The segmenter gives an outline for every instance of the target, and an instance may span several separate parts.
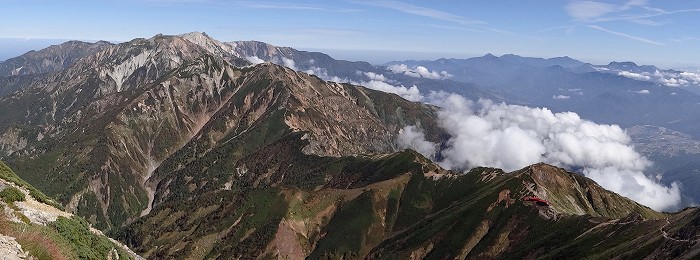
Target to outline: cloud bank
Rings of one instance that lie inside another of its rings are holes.
[[[386,68],[394,73],[407,75],[407,76],[419,78],[440,79],[445,79],[454,76],[444,71],[439,72],[435,71],[431,71],[425,67],[421,66],[417,66],[412,68],[404,64],[400,64],[396,65],[391,65]]]
[[[262,59],[256,56],[248,56],[250,57],[246,57],[245,59],[253,64],[258,64],[266,62]]]
[[[680,187],[675,183],[669,187],[664,186],[643,174],[653,163],[635,151],[631,143],[630,137],[617,125],[602,125],[581,119],[575,112],[554,113],[548,109],[494,103],[488,100],[480,100],[477,104],[458,95],[443,93],[432,93],[425,99],[443,108],[439,112],[439,125],[451,135],[440,154],[443,159],[438,163],[445,168],[459,170],[466,170],[476,166],[488,166],[501,168],[507,171],[516,170],[531,164],[542,162],[569,168],[583,168],[583,174],[599,183],[603,187],[657,210],[672,209],[680,204]],[[427,148],[437,145],[420,138],[424,137],[413,128],[402,132],[409,132],[399,136],[399,143],[431,156],[433,151]]]
[[[373,80],[366,82],[360,82],[356,84],[361,85],[371,89],[396,94],[407,100],[415,102],[422,101],[424,97],[422,95],[419,90],[415,85],[409,88],[402,86],[396,86],[380,81]]]
[[[295,62],[294,60],[283,57],[281,58],[284,66],[294,70],[298,70],[295,64]]]
[[[649,72],[635,72],[621,70],[615,71],[617,75],[636,80],[655,82],[670,87],[677,87],[700,86],[700,73],[685,71],[666,70],[662,71],[657,70],[653,73]],[[610,71],[610,69],[599,67],[594,68],[599,71]]]
[[[370,79],[370,80],[383,81],[387,81],[387,79],[383,74],[379,74],[372,72],[359,72],[358,70],[359,73],[364,75]]]
[[[363,86],[375,90],[396,94],[409,101],[418,102],[424,99],[417,86],[406,87],[402,85],[397,86],[387,83],[387,79],[383,74],[379,74],[372,72],[364,72],[358,71],[357,74],[366,76],[369,80],[367,81],[356,81],[329,75],[325,68],[312,67],[304,72],[306,73],[317,76],[323,80],[344,83],[348,83]]]
[[[644,81],[648,81],[652,78],[650,76],[638,73],[631,72],[627,71],[621,71],[617,73],[619,74],[617,75],[625,77],[632,79]]]
[[[400,130],[397,139],[397,143],[400,149],[404,149],[409,148],[414,150],[420,153],[428,158],[433,159],[437,151],[437,144],[427,141],[423,132],[415,126],[407,126]]]

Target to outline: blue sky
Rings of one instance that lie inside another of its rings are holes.
[[[480,56],[486,53],[544,57],[567,56],[595,63],[629,60],[641,63],[675,67],[700,63],[700,2],[687,0],[667,1],[636,0],[614,1],[513,0],[505,1],[462,1],[454,0],[432,1],[229,1],[207,0],[102,0],[76,1],[0,0],[0,38],[16,39],[0,41],[0,56],[9,52],[18,52],[37,45],[33,39],[67,39],[124,41],[139,37],[150,37],[158,33],[179,34],[191,31],[203,31],[221,41],[244,40],[255,40],[302,49],[323,50],[338,58],[379,62],[394,59],[451,57],[462,58]]]

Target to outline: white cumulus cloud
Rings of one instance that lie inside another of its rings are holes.
[[[444,71],[439,72],[435,71],[431,71],[425,67],[421,66],[410,67],[404,64],[397,64],[395,65],[391,65],[386,68],[394,73],[407,75],[407,76],[419,78],[440,79],[445,79],[454,76]]]
[[[443,160],[437,163],[446,168],[466,170],[476,166],[490,166],[512,171],[537,162],[544,162],[564,167],[581,167],[583,174],[599,183],[603,187],[658,210],[675,208],[680,202],[680,190],[676,182],[668,188],[645,175],[644,171],[653,163],[635,151],[630,138],[618,125],[601,125],[582,119],[574,112],[555,113],[545,108],[533,108],[481,100],[477,103],[468,100],[460,95],[441,93],[430,93],[425,99],[443,108],[438,113],[440,126],[450,134],[445,149],[439,152]],[[416,149],[429,146],[421,140],[411,140],[410,144],[421,144]],[[417,138],[421,135],[412,134]]]
[[[553,95],[553,97],[552,98],[556,100],[563,100],[570,99],[570,96],[564,95]]]
[[[649,81],[654,82],[670,87],[682,87],[694,85],[700,85],[700,74],[692,72],[684,71],[665,70],[663,71],[656,70],[656,71],[652,73],[648,72],[640,72],[640,73],[628,71],[620,70],[615,70],[611,72],[617,73],[617,75],[625,77],[636,80],[645,81]],[[601,68],[596,70],[601,71]],[[610,68],[606,70],[611,71]]]
[[[420,153],[426,157],[434,160],[434,156],[437,150],[437,144],[427,141],[426,141],[424,133],[415,126],[407,126],[400,130],[397,139],[397,143],[399,148],[403,149],[410,148]]]
[[[329,76],[326,69],[312,66],[307,70],[303,71],[306,73],[311,75],[315,75],[324,80],[328,81],[332,81],[339,82],[338,80],[333,80],[333,77]]]
[[[625,71],[621,71],[617,73],[619,74],[617,75],[621,76],[637,80],[645,81],[649,81],[651,78],[650,76],[632,72]]]
[[[387,80],[384,75],[371,72],[358,72],[359,74],[363,74],[369,78],[369,81],[354,81],[347,78],[342,78],[335,76],[329,75],[326,69],[317,67],[312,67],[304,72],[308,74],[315,75],[324,80],[342,83],[349,83],[366,87],[370,89],[396,94],[407,100],[417,102],[422,101],[424,97],[420,92],[417,86],[406,87],[402,85],[400,86],[395,86],[381,80]]]
[[[679,72],[679,76],[686,80],[691,81],[695,84],[700,84],[700,74],[691,72],[681,72],[680,74]]]
[[[254,64],[258,64],[266,62],[264,60],[256,56],[248,56],[250,57],[246,57],[245,59],[250,62]]]
[[[284,66],[294,70],[297,70],[297,68],[294,60],[283,57],[282,58],[282,62]]]
[[[402,86],[395,86],[381,81],[371,80],[367,82],[352,83],[354,84],[361,85],[371,89],[382,91],[384,92],[396,94],[407,100],[416,102],[418,101],[422,101],[424,97],[423,96],[415,85],[409,88]]]
[[[371,80],[382,81],[387,81],[387,78],[382,74],[380,74],[372,72],[364,72],[361,74],[363,74]]]

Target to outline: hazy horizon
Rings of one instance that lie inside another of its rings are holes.
[[[509,1],[487,2],[455,1],[446,2],[402,1],[370,1],[358,0],[336,1],[232,1],[212,0],[80,1],[6,0],[0,12],[0,35],[6,38],[29,39],[88,39],[118,42],[140,37],[148,38],[156,34],[179,34],[191,31],[203,31],[221,41],[252,39],[276,45],[305,49],[328,50],[330,54],[339,58],[355,57],[363,50],[373,50],[359,59],[377,62],[407,58],[404,54],[386,57],[386,50],[392,50],[396,54],[408,53],[423,54],[459,54],[456,59],[489,53],[498,55],[511,53],[531,57],[554,57],[567,56],[588,62],[631,61],[640,64],[652,64],[664,67],[698,65],[700,54],[696,51],[700,36],[695,27],[699,20],[700,3],[685,1],[656,1],[640,0],[614,1]],[[439,57],[434,55],[418,55],[424,57]]]
[[[559,56],[551,55],[540,56],[509,52],[505,53],[467,53],[428,51],[403,51],[391,50],[349,49],[316,48],[312,47],[300,47],[283,44],[272,44],[277,46],[290,47],[303,51],[320,52],[327,54],[336,59],[352,61],[363,61],[368,62],[374,65],[379,65],[394,61],[417,60],[436,60],[442,58],[466,59],[476,57],[480,57],[489,54],[500,56],[508,54],[512,54],[524,57],[543,58],[545,59],[566,56],[578,60],[596,65],[603,65],[613,62],[624,62],[629,61],[634,62],[639,65],[653,65],[663,69],[694,70],[700,70],[700,63],[664,63],[652,61],[638,60],[616,60],[594,59],[583,57],[573,57],[569,55],[563,55]],[[31,39],[9,38],[0,38],[0,62],[20,56],[32,50],[37,51],[55,45],[74,40],[89,42],[95,42],[100,40],[88,39]],[[139,38],[149,38],[155,35],[136,37]],[[109,41],[117,44],[131,39],[123,41]]]

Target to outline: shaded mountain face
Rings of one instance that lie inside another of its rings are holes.
[[[292,136],[266,148],[263,154],[271,154],[274,159],[256,154],[242,160],[233,176],[223,174],[215,178],[201,179],[196,175],[186,175],[167,189],[177,194],[157,205],[151,213],[117,232],[117,236],[146,256],[153,259],[183,256],[192,258],[245,257],[253,256],[269,258],[411,258],[578,258],[592,255],[639,258],[647,257],[693,257],[698,254],[693,243],[698,224],[691,221],[700,214],[694,209],[671,215],[656,212],[602,188],[589,179],[549,165],[538,164],[510,173],[492,168],[477,168],[463,175],[443,170],[417,153],[408,151],[378,156],[359,156],[336,158],[310,157],[297,152],[304,143]],[[526,201],[529,196],[548,201],[548,206]],[[291,167],[313,161],[313,167]],[[607,236],[610,241],[600,244]]]
[[[357,75],[357,71],[366,72],[377,72],[377,69],[372,65],[366,62],[356,62],[340,60],[336,60],[325,54],[318,52],[313,52],[301,51],[288,47],[280,47],[261,42],[253,41],[237,41],[228,43],[239,57],[251,58],[256,57],[264,61],[290,66],[292,64],[300,70],[308,70],[314,68],[323,68],[329,75],[341,78],[355,78]]]

